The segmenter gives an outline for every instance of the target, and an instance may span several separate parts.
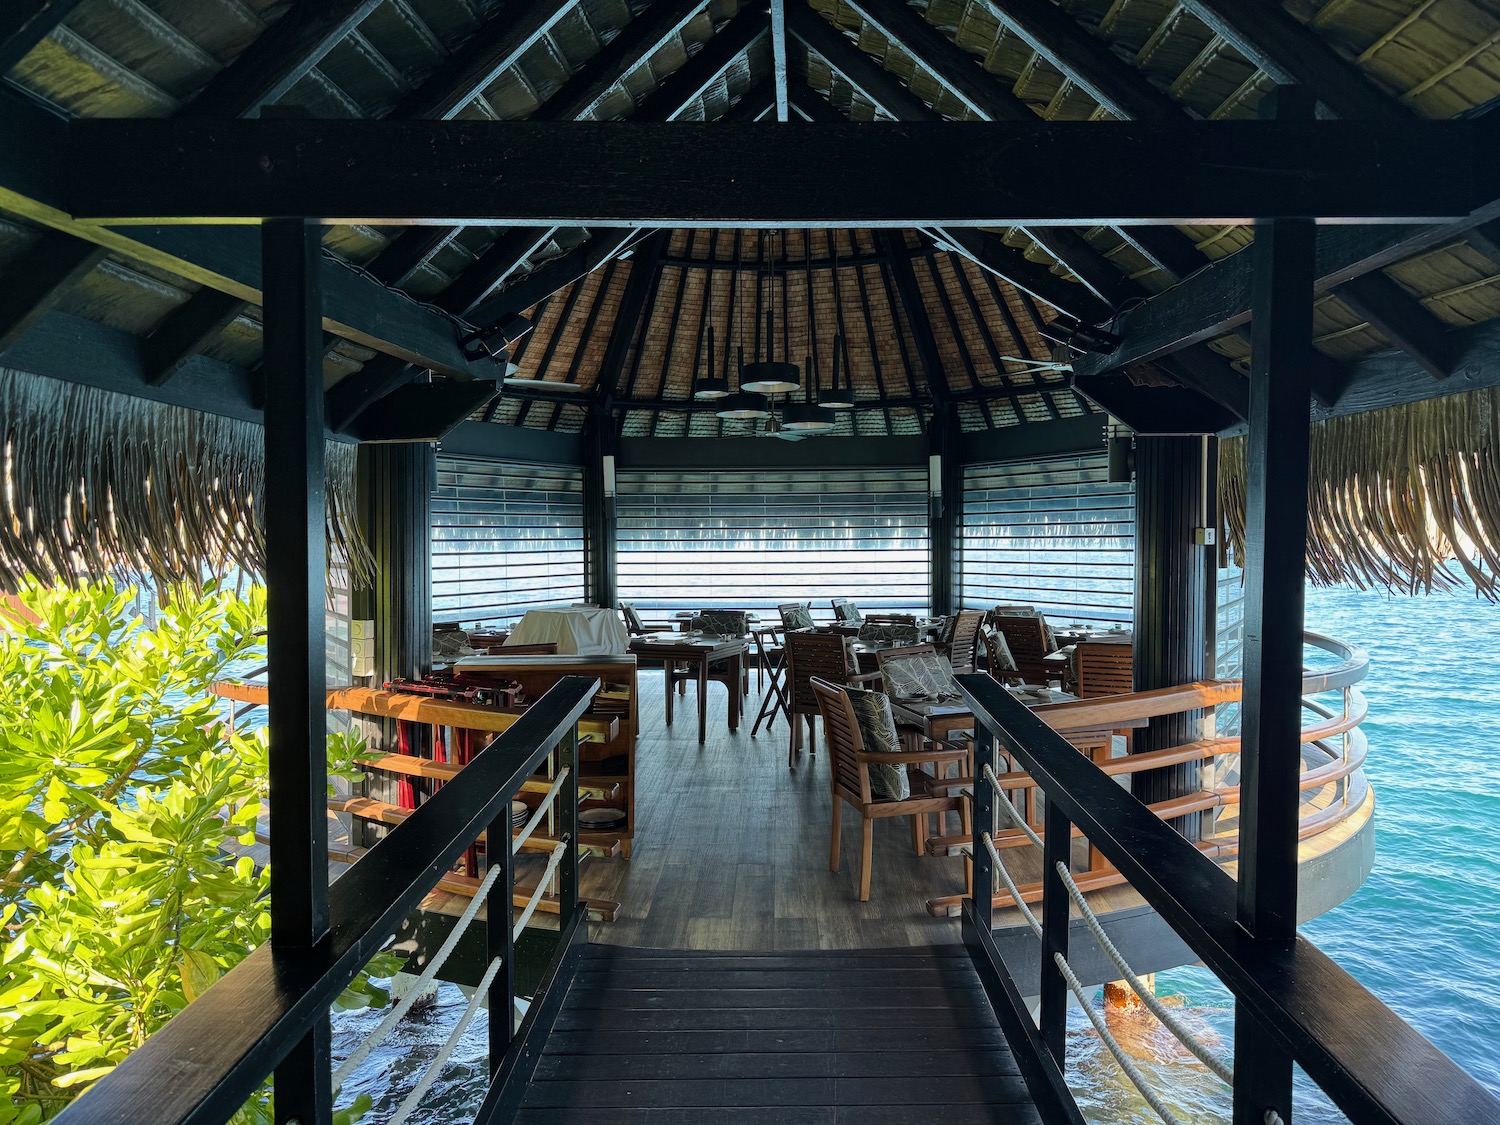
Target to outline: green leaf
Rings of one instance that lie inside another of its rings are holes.
[[[221,974],[219,966],[213,957],[202,951],[194,949],[184,949],[180,964],[182,991],[188,1002],[192,1002],[218,980]]]

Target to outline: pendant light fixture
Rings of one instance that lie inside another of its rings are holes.
[[[694,399],[698,401],[711,401],[723,399],[730,394],[727,374],[718,374],[715,370],[715,338],[712,324],[715,271],[711,265],[709,269],[708,293],[703,315],[700,321],[698,348],[692,385]],[[729,307],[732,316],[735,286],[735,274],[732,270]],[[717,231],[710,249],[710,255],[712,259],[717,246]],[[707,345],[706,358],[702,351],[705,334],[705,324]],[[725,344],[727,370],[728,340]]]
[[[718,418],[729,420],[754,420],[771,415],[770,403],[764,394],[756,393],[746,389],[743,384],[743,372],[749,368],[744,364],[743,331],[743,316],[734,318],[739,327],[739,345],[737,351],[742,383],[740,390],[726,395],[718,400],[715,412]],[[731,294],[731,315],[735,307],[733,288]],[[726,345],[726,364],[729,349]]]
[[[765,357],[761,360],[758,344],[756,361],[742,367],[740,378],[741,390],[774,395],[793,392],[801,389],[801,376],[795,364],[775,360],[775,311],[777,288],[775,246],[773,241],[770,251],[765,257],[767,265],[765,276],[757,275],[757,285],[767,290],[765,320]],[[786,323],[785,274],[783,270],[782,281],[782,312],[784,331]],[[764,237],[760,240],[764,247]]]
[[[834,230],[829,233],[832,247],[832,284],[835,308],[836,330],[833,343],[830,384],[821,390],[817,400],[822,407],[836,411],[853,409],[855,402],[854,391],[849,370],[847,344],[844,334],[838,254],[838,231]],[[843,380],[839,379],[842,367]]]
[[[811,352],[805,362],[807,381],[804,401],[788,401],[782,414],[782,428],[790,432],[811,434],[827,432],[835,427],[837,416],[832,410],[817,403],[818,382],[815,361],[818,346],[812,294],[812,275],[810,241],[810,232],[804,232],[805,264],[808,304],[808,345]]]

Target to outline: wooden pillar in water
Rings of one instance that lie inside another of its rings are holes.
[[[1136,557],[1133,680],[1135,691],[1174,686],[1204,678],[1213,667],[1216,552],[1200,542],[1202,528],[1215,526],[1217,438],[1194,436],[1139,436],[1135,443]],[[1132,793],[1149,804],[1199,791],[1201,763],[1191,762],[1132,775]],[[1152,718],[1149,727],[1133,732],[1132,752],[1141,753],[1181,745],[1204,736],[1203,712]],[[1204,814],[1192,814],[1173,823],[1189,840],[1202,838]]]

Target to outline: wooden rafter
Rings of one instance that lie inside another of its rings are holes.
[[[1275,0],[1184,0],[1183,7],[1281,84],[1303,85],[1339,117],[1363,120],[1411,120],[1411,113],[1394,99],[1381,92],[1367,77],[1337,53],[1315,33],[1298,22]]]
[[[47,231],[11,265],[0,288],[0,352],[14,343],[43,316],[57,306],[64,296],[108,254],[104,248],[63,233]]]
[[[143,365],[148,381],[155,385],[164,384],[180,371],[188,359],[197,354],[244,311],[248,303],[239,298],[206,287],[198,290],[180,307],[164,319],[141,344]]]
[[[45,38],[80,4],[83,0],[8,0],[0,11],[0,75],[9,70]]]
[[[1413,358],[1435,378],[1444,379],[1451,373],[1452,349],[1447,326],[1381,271],[1372,271],[1344,283],[1333,290],[1336,296]]]
[[[379,4],[380,0],[327,0],[323,3],[295,5],[214,79],[180,112],[182,116],[210,119],[248,116],[282,97]]]

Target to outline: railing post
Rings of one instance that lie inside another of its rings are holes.
[[[579,907],[579,861],[578,778],[579,762],[577,729],[576,724],[558,748],[563,751],[568,773],[558,796],[561,803],[560,838],[564,841],[567,852],[559,867],[558,895],[559,899],[559,930],[565,932]]]
[[[993,861],[984,843],[984,833],[993,832],[995,812],[995,792],[984,776],[985,767],[994,768],[995,742],[993,732],[980,720],[976,725],[972,820],[972,898],[976,924],[987,931],[992,929],[993,917],[994,878]]]
[[[1067,1005],[1069,992],[1067,984],[1054,960],[1056,953],[1067,958],[1069,942],[1070,900],[1058,867],[1059,862],[1071,870],[1071,823],[1055,801],[1046,797],[1044,814],[1043,926],[1040,977],[1040,1031],[1043,1042],[1059,1067],[1063,1068]]]
[[[495,1075],[509,1048],[514,1032],[515,961],[512,918],[514,887],[514,873],[510,803],[508,801],[488,827],[486,834],[486,860],[488,865],[498,865],[503,869],[492,885],[486,900],[486,965],[500,957],[502,966],[493,979],[489,991],[489,1061],[491,1078]]]

